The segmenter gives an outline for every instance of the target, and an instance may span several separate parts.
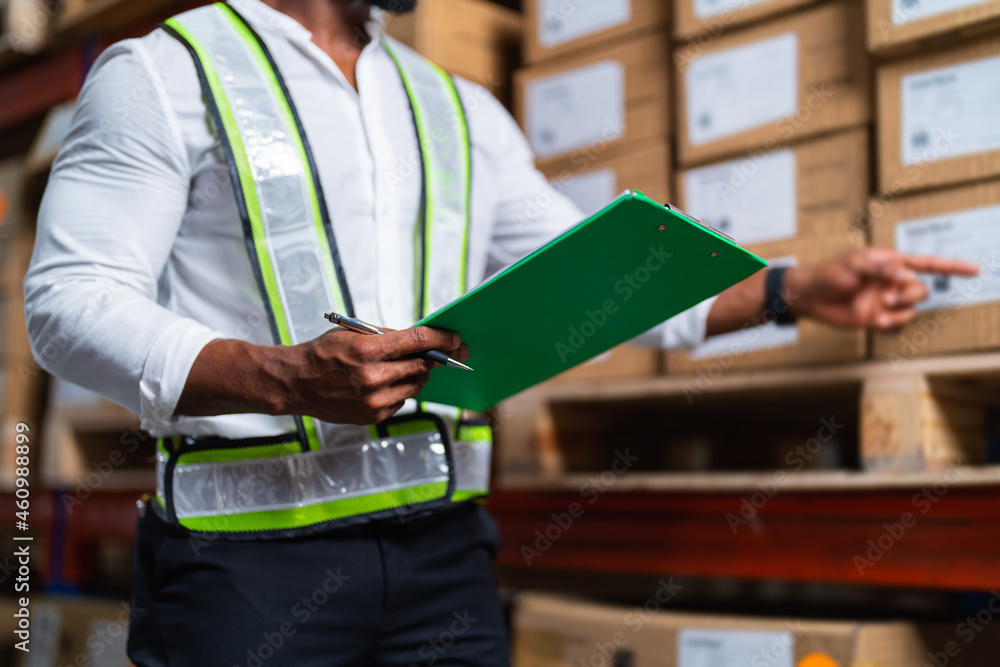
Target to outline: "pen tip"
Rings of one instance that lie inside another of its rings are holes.
[[[448,365],[469,371],[474,371],[474,369],[464,364],[453,359],[449,359]]]

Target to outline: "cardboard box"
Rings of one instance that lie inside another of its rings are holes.
[[[21,53],[33,54],[42,50],[49,36],[49,22],[54,12],[44,0],[6,0],[0,3],[0,41],[6,49],[0,47],[0,51],[8,49]]]
[[[932,298],[920,307],[925,310],[917,320],[896,333],[874,334],[873,351],[876,359],[904,359],[931,354],[1000,347],[1000,180],[992,182],[900,198],[894,201],[872,200],[870,216],[873,245],[892,247],[911,252],[930,253],[977,262],[981,267],[980,277],[975,279],[945,278],[925,279]]]
[[[543,173],[556,189],[567,195],[587,216],[598,211],[627,189],[638,190],[657,201],[666,203],[671,201],[670,172],[671,158],[669,146],[663,143],[653,147],[623,154],[611,152],[578,155],[573,158],[554,163],[542,169]]]
[[[866,0],[869,50],[880,55],[897,55],[904,52],[916,51],[922,46],[933,42],[956,41],[960,38],[994,29],[1000,21],[1000,4],[994,0],[952,0],[933,2],[915,2],[904,0]]]
[[[625,343],[556,377],[553,381],[562,383],[580,381],[654,376],[662,373],[662,354],[658,349]]]
[[[520,13],[485,0],[421,0],[414,12],[390,17],[387,27],[387,33],[414,49],[447,71],[484,86],[506,104],[510,103],[510,77],[520,59],[519,53],[522,35],[522,19]]]
[[[676,0],[674,12],[674,37],[698,41],[716,37],[728,30],[801,7],[813,4],[818,0]]]
[[[643,32],[664,31],[670,21],[670,4],[661,0],[524,0],[525,21],[524,60],[527,65],[572,53],[600,47],[611,41],[619,41]]]
[[[567,598],[537,594],[522,594],[517,597],[514,621],[513,667],[556,667],[584,665],[629,665],[633,667],[683,667],[690,665],[795,665],[799,667],[926,667],[931,655],[952,667],[992,667],[997,649],[998,629],[989,625],[970,643],[956,635],[956,624],[924,625],[901,621],[876,622],[739,617],[666,612],[670,582],[664,582],[646,603],[628,607],[598,605]],[[952,645],[951,654],[942,652]]]
[[[677,179],[677,203],[684,211],[732,237],[742,245],[754,245],[800,237],[836,237],[848,234],[864,234],[858,223],[864,216],[871,187],[871,172],[869,154],[869,132],[865,129],[854,129],[767,152],[761,151],[733,160],[681,171]]]
[[[8,242],[19,226],[23,225],[25,216],[23,195],[24,189],[23,159],[18,158],[0,162],[0,260],[2,260]]]
[[[958,47],[881,65],[877,70],[878,122],[877,134],[880,192],[896,194],[1000,176],[1000,125],[995,121],[1000,115],[1000,96],[995,92],[1000,86],[1000,36],[993,36]]]
[[[108,667],[127,667],[131,664],[126,656],[126,644],[131,611],[128,603],[90,599],[56,598],[33,598],[31,602],[31,654],[24,654],[22,665],[71,665],[84,664]]]
[[[26,229],[7,238],[0,268],[0,360],[13,361],[28,361],[32,359],[32,355],[26,326],[24,310],[23,279],[29,266],[33,249],[34,235]]]
[[[864,331],[835,329],[810,320],[803,320],[794,325],[779,326],[773,323],[756,326],[751,321],[745,329],[710,338],[695,350],[667,352],[667,368],[670,373],[694,373],[711,370],[739,370],[821,364],[862,360],[867,354],[867,335]],[[843,233],[825,237],[801,238],[747,247],[766,260],[771,266],[809,265],[832,258],[864,245],[861,235]]]
[[[521,70],[515,74],[515,114],[526,134],[540,164],[547,165],[558,159],[573,158],[606,150],[631,150],[667,141],[670,132],[669,43],[665,36],[654,35],[586,54],[571,61],[540,65]]]
[[[679,162],[684,166],[694,166],[755,148],[771,149],[776,146],[869,122],[871,116],[869,88],[870,66],[859,27],[863,20],[863,10],[858,0],[840,0],[708,42],[707,47],[698,42],[677,46],[673,59],[679,69]]]

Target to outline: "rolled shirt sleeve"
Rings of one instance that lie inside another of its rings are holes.
[[[513,263],[584,218],[582,212],[565,196],[553,188],[534,165],[534,156],[525,137],[507,111],[494,101],[491,112],[495,129],[493,136],[499,145],[496,155],[501,164],[496,169],[501,181],[499,188],[502,198],[498,205],[490,258],[494,269]],[[690,349],[704,342],[708,316],[716,298],[711,298],[672,318],[634,339],[632,343],[666,349]]]
[[[158,285],[188,206],[190,170],[180,133],[162,82],[142,44],[132,39],[107,49],[94,66],[77,101],[72,130],[54,164],[39,215],[32,263],[24,281],[26,318],[33,351],[40,364],[51,373],[89,389],[140,414],[143,428],[155,432],[164,430],[170,422],[191,367],[205,344],[224,335],[194,320],[176,314],[160,303]]]

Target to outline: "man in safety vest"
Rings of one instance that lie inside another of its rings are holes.
[[[25,283],[27,320],[35,354],[46,369],[134,410],[157,441],[157,491],[139,521],[129,651],[135,665],[505,665],[506,636],[490,567],[499,542],[496,527],[476,500],[488,494],[491,437],[488,425],[457,407],[415,402],[431,365],[415,355],[437,348],[463,361],[468,353],[455,333],[408,326],[582,218],[577,208],[549,189],[513,119],[482,87],[453,77],[381,33],[382,11],[408,11],[416,0],[234,0],[180,14],[147,36],[115,44],[100,55],[79,97],[73,128],[54,166],[39,218],[36,250]],[[911,320],[926,291],[916,271],[975,274],[973,265],[867,249],[818,266],[763,272],[643,335],[645,342],[662,347],[693,347],[707,336],[737,328],[780,301],[782,318],[809,317],[841,327],[893,328]],[[332,309],[400,330],[379,337],[328,329],[322,313]]]

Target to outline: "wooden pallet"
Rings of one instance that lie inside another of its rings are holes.
[[[956,466],[970,467],[963,484],[1000,483],[1000,468],[988,465],[986,430],[1000,399],[1000,352],[910,360],[862,363],[825,367],[688,375],[547,384],[512,399],[501,407],[496,418],[498,482],[506,488],[570,488],[612,464],[616,453],[626,449],[640,460],[615,488],[668,490],[749,489],[779,472],[787,474],[784,484],[803,489],[920,485],[937,471]],[[826,442],[824,424],[836,426],[836,433],[829,448]],[[711,460],[706,462],[703,449],[711,450]]]

